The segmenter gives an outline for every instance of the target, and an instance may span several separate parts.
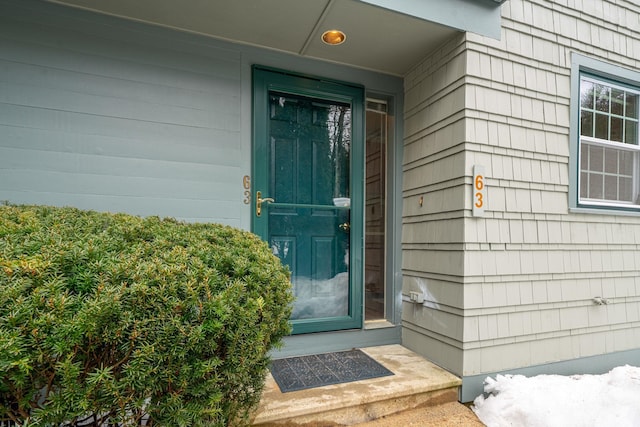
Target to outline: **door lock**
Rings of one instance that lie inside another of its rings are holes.
[[[261,216],[262,208],[262,203],[272,203],[276,201],[272,198],[268,197],[264,198],[261,197],[262,195],[261,191],[257,191],[256,194],[256,216]]]

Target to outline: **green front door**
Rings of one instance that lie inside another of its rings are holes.
[[[362,291],[361,280],[362,258],[362,157],[363,91],[361,87],[289,74],[255,67],[254,72],[254,119],[253,230],[268,242],[274,254],[289,266],[295,297],[292,318],[293,334],[356,328],[362,325]]]

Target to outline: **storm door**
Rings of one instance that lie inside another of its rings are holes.
[[[253,231],[268,242],[273,252],[290,269],[295,299],[292,316],[293,334],[359,328],[362,324],[362,272],[363,188],[362,178],[363,158],[362,152],[363,92],[361,87],[288,74],[255,67],[254,72],[254,132]]]

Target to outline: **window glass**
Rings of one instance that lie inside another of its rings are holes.
[[[596,98],[596,110],[599,111],[609,113],[609,88],[603,85],[599,84],[595,88],[596,94],[595,92]]]
[[[624,110],[625,94],[623,90],[617,89],[611,89],[611,114],[618,115],[622,116],[624,114]]]
[[[609,123],[609,119],[608,115],[597,113],[596,116],[595,133],[595,137],[601,139],[608,139],[609,137],[608,127]]]
[[[610,140],[618,142],[623,142],[623,119],[618,117],[611,117],[610,122]]]
[[[385,278],[386,274],[386,249],[387,193],[387,151],[392,141],[392,116],[387,100],[383,100],[368,98],[366,106],[366,144],[365,239],[365,321],[382,320],[386,318],[387,295]]]
[[[603,147],[597,146],[591,146],[589,152],[590,150],[589,163],[589,170],[593,172],[593,171],[602,172],[603,170],[603,156],[604,152]]]
[[[610,173],[614,174],[618,172],[618,159],[619,151],[612,149],[604,149],[604,173]]]
[[[626,100],[625,104],[626,108],[626,114],[625,112],[626,117],[632,118],[633,119],[637,119],[638,115],[637,107],[638,101],[638,95],[634,94],[631,94],[627,93],[626,96]]]
[[[637,131],[638,123],[633,121],[626,121],[625,126],[625,143],[630,144],[638,144],[638,133]]]
[[[584,109],[581,113],[581,135],[588,136],[593,136],[593,119],[594,113],[591,111],[584,111]]]
[[[633,183],[632,179],[628,178],[620,178],[620,184],[619,182],[620,192],[620,199],[623,200],[629,200],[632,198],[633,190]]]
[[[587,109],[593,110],[594,86],[593,82],[587,81],[583,81],[581,88],[581,107]]]

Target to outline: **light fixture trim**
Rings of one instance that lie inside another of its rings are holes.
[[[328,30],[323,33],[321,38],[324,43],[332,46],[339,45],[345,42],[346,38],[346,34],[340,30],[332,29],[334,30]]]

